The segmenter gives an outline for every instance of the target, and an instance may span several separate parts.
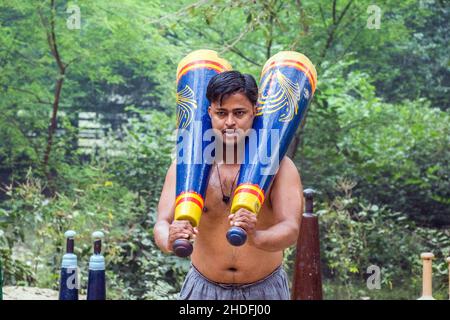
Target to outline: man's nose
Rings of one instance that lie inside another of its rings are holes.
[[[234,116],[231,112],[227,117],[225,123],[226,126],[229,127],[234,127],[236,123],[234,117]]]

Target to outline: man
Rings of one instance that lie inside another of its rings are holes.
[[[174,240],[181,238],[195,238],[194,250],[191,256],[192,267],[188,273],[180,293],[180,299],[194,299],[198,300],[215,299],[269,299],[274,300],[290,298],[287,276],[282,267],[283,250],[295,243],[298,236],[300,220],[303,208],[303,192],[299,174],[293,162],[285,156],[281,162],[258,216],[244,209],[240,209],[235,214],[230,215],[231,198],[233,194],[240,167],[240,157],[238,144],[242,142],[247,131],[252,128],[253,120],[256,114],[256,105],[258,90],[255,80],[249,75],[243,75],[237,71],[227,71],[214,76],[208,84],[207,97],[211,104],[208,110],[217,137],[224,147],[223,159],[216,158],[210,174],[203,212],[198,228],[194,228],[186,221],[174,221],[174,213],[176,174],[176,164],[172,164],[168,171],[159,203],[157,222],[154,229],[155,240],[160,249],[166,253],[171,252]],[[239,226],[247,232],[247,241],[243,246],[235,247],[229,244],[225,236],[230,226]],[[234,157],[226,157],[226,150],[233,150]]]

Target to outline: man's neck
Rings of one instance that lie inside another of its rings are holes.
[[[244,150],[239,150],[238,145],[236,144],[232,145],[228,145],[224,144],[222,146],[222,152],[218,152],[218,156],[216,159],[216,163],[223,165],[239,165],[243,163],[244,155]]]

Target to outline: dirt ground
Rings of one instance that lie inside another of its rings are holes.
[[[56,291],[49,289],[30,287],[7,286],[3,288],[3,299],[6,300],[58,300],[58,291]],[[85,297],[80,295],[79,299],[84,301]]]

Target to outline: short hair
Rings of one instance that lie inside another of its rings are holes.
[[[214,76],[210,79],[207,89],[206,96],[211,103],[218,101],[220,106],[224,97],[236,93],[243,93],[249,100],[255,106],[258,98],[258,87],[255,80],[253,76],[249,74],[243,74],[238,71],[225,71]]]

